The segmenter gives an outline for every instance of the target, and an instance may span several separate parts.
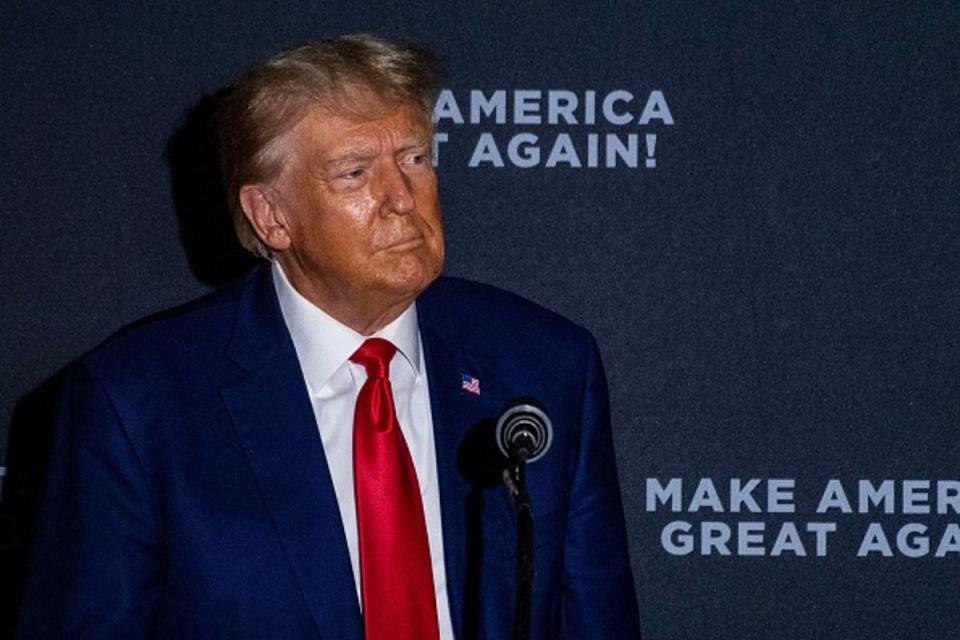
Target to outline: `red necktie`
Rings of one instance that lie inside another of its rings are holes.
[[[355,409],[353,443],[354,478],[360,555],[361,589],[366,640],[436,640],[439,636],[435,596],[429,548],[424,515],[416,473],[396,416],[389,376],[389,364],[397,348],[386,340],[371,337],[349,359],[365,367],[368,376],[359,393]]]

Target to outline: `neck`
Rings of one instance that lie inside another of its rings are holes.
[[[320,305],[309,298],[308,299],[338,321],[364,336],[371,336],[398,318],[408,307],[412,300],[384,309],[364,311],[353,308],[341,310],[331,309]]]
[[[364,336],[371,336],[398,318],[414,301],[416,294],[403,296],[385,296],[380,292],[358,289],[347,289],[341,290],[328,286],[322,286],[280,261],[280,265],[290,285],[309,302],[342,324]]]

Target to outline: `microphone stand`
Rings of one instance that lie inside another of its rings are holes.
[[[517,553],[516,596],[515,613],[513,629],[513,640],[528,640],[530,623],[533,589],[534,570],[533,553],[533,521],[529,497],[526,489],[524,473],[528,450],[524,447],[519,447],[511,453],[508,465],[503,472],[503,480],[513,499],[517,523]]]

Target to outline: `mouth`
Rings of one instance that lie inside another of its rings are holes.
[[[422,234],[417,234],[415,235],[406,237],[392,243],[383,248],[382,250],[388,252],[403,252],[415,249],[424,244],[425,240]]]

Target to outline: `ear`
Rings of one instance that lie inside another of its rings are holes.
[[[291,241],[284,214],[275,201],[273,194],[267,185],[256,184],[241,186],[239,193],[239,200],[244,214],[257,236],[266,247],[272,251],[283,251],[290,247]]]

